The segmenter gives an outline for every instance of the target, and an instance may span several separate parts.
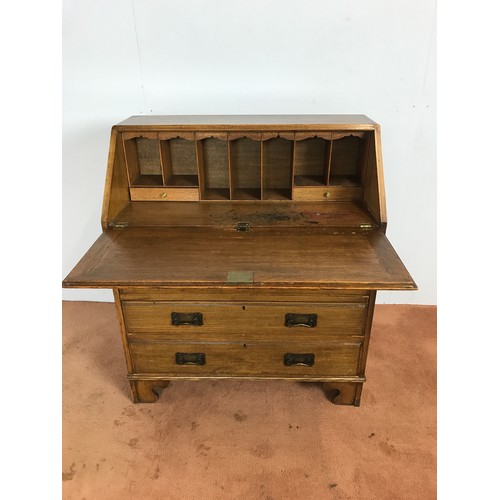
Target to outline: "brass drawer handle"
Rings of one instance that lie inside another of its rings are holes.
[[[205,365],[205,353],[183,353],[177,352],[175,355],[175,360],[176,364],[181,365]]]
[[[309,367],[314,365],[314,360],[315,356],[314,353],[296,353],[298,354],[290,353],[286,353],[284,356],[284,366],[305,366]]]
[[[184,313],[172,312],[171,315],[172,325],[176,326],[183,325],[188,325],[199,326],[203,325],[203,313]]]
[[[304,327],[313,328],[317,326],[317,314],[303,314],[287,313],[285,316],[285,327]]]

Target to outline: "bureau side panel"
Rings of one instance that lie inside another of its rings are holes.
[[[364,181],[364,191],[363,200],[366,207],[377,222],[384,231],[387,224],[385,193],[382,157],[380,131],[380,127],[376,126],[374,134],[367,142],[367,148],[365,156],[366,167],[366,173]]]
[[[113,127],[111,135],[103,201],[102,209],[101,224],[104,231],[107,228],[110,221],[116,218],[119,213],[127,206],[130,201],[130,196],[123,148],[121,147],[120,134]]]
[[[132,359],[127,338],[127,333],[121,300],[117,289],[113,289],[113,291],[117,313],[118,318],[120,326],[121,338],[124,351],[127,368],[129,375],[133,370],[133,366]]]
[[[370,293],[368,305],[365,318],[364,333],[364,341],[361,347],[361,352],[360,356],[358,369],[358,373],[363,376],[365,375],[365,371],[369,347],[373,318],[376,296],[376,291],[371,291]]]

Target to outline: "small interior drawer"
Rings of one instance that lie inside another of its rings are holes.
[[[199,201],[199,193],[198,188],[194,187],[194,188],[175,187],[170,188],[162,187],[158,188],[134,187],[130,187],[130,193],[131,201]]]
[[[256,303],[224,303],[212,304],[208,303],[162,302],[124,302],[123,309],[127,333],[130,337],[139,339],[211,341],[232,340],[258,340],[309,341],[324,341],[339,336],[363,336],[367,306],[362,303],[323,304],[297,303],[264,304]]]
[[[224,376],[262,376],[286,378],[303,377],[354,376],[358,374],[358,366],[362,343],[278,343],[280,344],[250,342],[246,343],[209,343],[155,342],[131,342],[130,347],[135,374],[160,374],[165,376],[198,377],[217,375]]]
[[[326,186],[316,187],[295,186],[293,192],[293,201],[335,201],[358,200],[362,198],[362,188],[359,186]]]

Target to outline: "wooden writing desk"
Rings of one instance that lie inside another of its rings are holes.
[[[158,400],[157,388],[167,387],[169,380],[211,378],[279,379],[324,382],[327,396],[335,403],[359,405],[365,373],[376,290],[417,289],[413,281],[385,235],[386,217],[379,126],[362,115],[132,117],[112,128],[102,216],[103,233],[64,280],[65,288],[113,288],[134,402],[152,402]]]

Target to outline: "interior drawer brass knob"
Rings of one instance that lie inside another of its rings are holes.
[[[328,191],[324,193],[324,197],[326,198],[330,198],[331,196],[331,192]]]

